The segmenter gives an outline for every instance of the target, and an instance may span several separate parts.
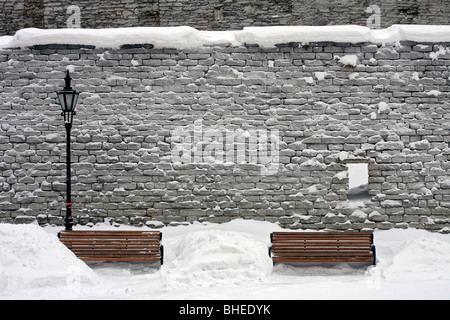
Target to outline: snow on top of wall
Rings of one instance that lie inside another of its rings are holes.
[[[397,43],[402,41],[430,42],[435,43],[450,42],[450,25],[394,25],[386,29],[378,30],[372,30],[366,27],[353,25],[342,25],[338,26],[286,26],[264,27],[247,27],[242,30],[232,31],[200,31],[194,28],[186,26],[176,27],[146,27],[103,29],[46,29],[28,28],[17,31],[15,35],[0,37],[0,48],[24,48],[36,45],[57,44],[86,45],[105,48],[118,48],[122,45],[145,44],[151,44],[158,48],[188,48],[222,44],[237,46],[248,44],[257,44],[261,47],[272,47],[277,44],[295,42],[301,43],[318,42],[342,42],[353,43],[370,42],[383,44],[388,43]]]

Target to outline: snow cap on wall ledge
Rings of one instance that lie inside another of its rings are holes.
[[[278,44],[295,42],[304,44],[312,42],[334,42],[357,43],[370,42],[379,44],[392,43],[398,43],[402,41],[410,41],[432,43],[450,42],[450,25],[394,25],[386,29],[378,30],[372,30],[366,27],[353,25],[342,25],[338,26],[286,26],[264,27],[247,27],[242,30],[234,31],[200,31],[194,28],[186,26],[176,27],[146,27],[103,29],[44,29],[28,28],[17,31],[15,35],[0,37],[0,48],[24,48],[39,45],[57,44],[74,45],[85,45],[103,48],[118,48],[125,45],[150,44],[157,48],[191,48],[212,45],[227,45],[231,46],[256,45],[263,47],[272,47]]]

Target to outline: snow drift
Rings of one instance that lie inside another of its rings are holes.
[[[56,289],[73,290],[76,286],[89,284],[93,285],[97,284],[99,280],[97,275],[85,263],[80,260],[52,235],[46,232],[40,227],[36,225],[20,225],[0,224],[0,297],[5,297],[14,296],[19,292],[25,294],[29,289],[32,293],[35,289],[45,288],[52,290]]]
[[[118,48],[123,45],[150,44],[158,48],[191,48],[212,45],[220,45],[241,46],[247,44],[256,44],[262,47],[272,47],[277,44],[295,42],[301,43],[320,42],[324,41],[353,43],[370,42],[382,44],[389,43],[396,43],[403,41],[429,42],[434,43],[450,42],[450,25],[394,25],[388,28],[379,30],[373,30],[366,27],[353,25],[341,25],[339,26],[283,26],[261,27],[246,27],[242,30],[228,31],[200,31],[194,28],[186,26],[174,27],[146,27],[99,29],[46,29],[28,28],[17,31],[15,35],[0,37],[0,48],[12,48],[17,47],[24,48],[36,45],[56,44],[85,45],[107,48]]]
[[[272,270],[272,262],[267,254],[260,254],[267,252],[267,245],[238,232],[218,230],[205,230],[187,234],[175,244],[173,256],[171,258],[165,274],[167,286],[173,288],[183,287],[188,288],[193,286],[232,285],[248,284],[249,282],[266,280]]]

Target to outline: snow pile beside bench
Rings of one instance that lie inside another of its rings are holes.
[[[450,243],[432,237],[428,236],[419,236],[416,238],[407,240],[398,248],[389,265],[387,265],[389,262],[385,260],[386,266],[383,270],[383,275],[386,279],[394,281],[407,281],[412,278],[417,281],[446,280],[450,280]]]
[[[99,281],[97,275],[83,262],[75,257],[75,255],[62,244],[57,237],[48,233],[43,229],[36,225],[22,225],[0,224],[0,296],[6,296],[13,295],[18,291],[29,289],[67,287],[73,287],[82,284],[97,284]]]
[[[172,288],[182,288],[196,286],[203,286],[238,285],[247,283],[265,281],[272,271],[272,262],[267,253],[267,244],[249,237],[244,233],[212,229],[187,234],[176,242],[171,257],[167,257],[167,263],[164,276],[166,285]]]

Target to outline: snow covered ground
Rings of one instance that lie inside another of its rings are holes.
[[[432,233],[415,229],[376,231],[377,265],[360,268],[339,265],[331,267],[297,267],[282,265],[273,266],[268,254],[269,234],[281,228],[273,223],[248,220],[235,220],[225,224],[196,223],[186,226],[162,227],[165,258],[163,266],[140,263],[94,263],[87,265],[78,259],[58,241],[57,234],[61,227],[40,227],[36,225],[20,225],[0,224],[0,299],[123,299],[178,300],[252,300],[351,299],[366,300],[379,299],[424,300],[431,299],[446,300],[450,298],[450,234]],[[92,227],[96,229],[117,228],[103,224]],[[75,229],[84,229],[89,227],[76,226]],[[119,228],[134,228],[130,226],[120,226]]]

